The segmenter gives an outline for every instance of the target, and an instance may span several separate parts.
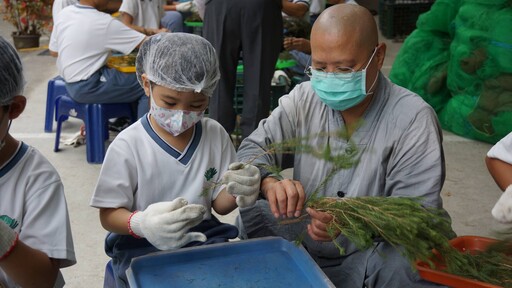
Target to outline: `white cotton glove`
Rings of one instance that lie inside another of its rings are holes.
[[[207,240],[206,236],[202,233],[198,232],[187,232],[190,228],[195,226],[201,222],[207,209],[202,205],[194,204],[190,204],[183,198],[180,197],[172,201],[155,203],[150,205],[143,211],[135,212],[131,217],[129,221],[129,230],[133,231],[137,236],[146,238],[152,245],[161,250],[168,250],[180,248],[192,241],[199,241],[203,242]]]
[[[16,232],[7,225],[4,221],[0,220],[0,260],[7,256],[12,250],[15,246],[17,242],[17,236]]]
[[[222,178],[222,183],[227,185],[227,192],[236,197],[236,204],[241,208],[252,206],[257,200],[260,190],[260,173],[258,168],[252,165],[239,162],[234,162],[229,165],[229,170],[225,172]]]
[[[189,1],[187,2],[183,2],[176,5],[176,10],[180,12],[190,12],[194,13],[198,12],[197,8],[193,1]]]
[[[494,218],[500,222],[505,223],[512,223],[512,185],[510,185],[503,193],[491,211]]]

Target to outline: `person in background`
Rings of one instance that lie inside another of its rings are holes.
[[[310,22],[312,26],[322,11],[325,9],[326,5],[326,0],[311,0],[311,3],[309,11],[310,13]]]
[[[130,0],[124,0],[120,8],[122,22],[131,28],[140,32],[146,35],[152,35],[161,32],[183,32],[183,19],[180,13],[176,11],[165,11],[166,1],[152,1]]]
[[[137,57],[137,77],[151,103],[150,112],[118,135],[108,148],[90,205],[98,208],[101,222],[104,228],[109,231],[105,245],[107,254],[111,257],[114,274],[118,288],[127,286],[126,270],[134,257],[161,250],[172,250],[187,246],[203,245],[212,243],[225,242],[238,236],[238,230],[235,226],[222,223],[211,214],[211,208],[221,215],[229,213],[237,207],[246,207],[255,203],[259,193],[259,169],[249,164],[237,163],[234,148],[229,135],[217,122],[210,118],[203,117],[210,97],[220,77],[217,56],[211,44],[200,36],[186,33],[162,33],[151,36],[142,46]]]
[[[309,12],[311,1],[312,0],[282,0],[282,8],[283,18],[292,17],[296,18],[301,19],[308,23],[310,22],[309,16]]]
[[[0,235],[0,287],[64,287],[64,281],[60,269],[76,263],[69,217],[63,186],[57,171],[39,151],[25,143],[14,138],[9,132],[12,121],[21,115],[26,105],[26,98],[22,96],[24,83],[22,63],[15,49],[4,38],[0,37],[0,95]]]
[[[54,0],[52,6],[52,15],[54,24],[56,22],[56,18],[55,17],[61,10],[70,5],[73,5],[79,3],[79,0]],[[111,14],[116,12],[118,11],[121,4],[122,0],[111,0],[103,7],[102,12],[103,12]]]
[[[296,65],[288,69],[289,73],[287,74],[291,74],[291,78],[300,79],[296,82],[300,83],[308,80],[309,78],[304,72],[306,68],[307,68],[311,61],[311,45],[309,39],[309,33],[307,37],[301,36],[292,35],[291,37],[285,37],[283,42],[283,46],[285,50],[289,52],[293,58],[297,63]],[[311,8],[318,9],[318,5],[325,5],[325,0],[324,3],[317,3],[323,1],[312,1]],[[357,5],[356,1],[350,0],[346,1],[342,0],[341,3],[353,4]],[[311,16],[311,24],[312,26],[319,14],[315,17]]]
[[[315,22],[311,32],[311,66],[306,70],[311,80],[295,86],[289,94],[281,97],[278,106],[267,119],[262,120],[256,130],[240,144],[237,154],[240,162],[250,161],[261,170],[261,198],[254,206],[240,209],[239,225],[242,239],[271,236],[279,236],[292,241],[299,239],[312,257],[336,287],[352,288],[371,287],[439,287],[422,279],[398,248],[377,239],[369,250],[360,250],[337,230],[326,231],[334,217],[330,214],[304,206],[305,200],[315,192],[317,197],[332,197],[340,199],[344,197],[418,197],[424,207],[443,209],[440,193],[445,179],[445,166],[441,131],[435,111],[418,95],[394,84],[380,72],[385,59],[386,45],[379,41],[376,21],[367,9],[358,5],[340,4],[326,9]],[[322,159],[325,151],[332,155],[355,155],[357,159],[353,165],[337,171],[328,177],[332,169],[339,168]],[[263,153],[275,144],[291,142],[304,139],[301,146],[288,145],[286,151],[271,151]],[[293,179],[283,179],[275,170],[293,168]],[[320,155],[300,153],[303,146],[318,149]],[[342,256],[337,244],[346,251]],[[290,223],[280,224],[283,219]],[[455,237],[454,232],[446,237]]]
[[[197,7],[193,0],[184,0],[176,1],[168,0],[166,5],[164,5],[164,10],[170,12],[175,11],[179,12],[179,18],[176,14],[172,13],[167,13],[162,20],[163,25],[167,25],[164,23],[173,23],[178,21],[182,21],[183,31],[178,32],[194,33],[192,27],[187,27],[185,24],[186,19],[195,13],[198,13]]]
[[[339,4],[359,4],[354,0],[326,0],[326,7],[328,7]]]
[[[282,44],[282,37],[283,31],[281,10],[283,1],[277,0],[195,0],[199,14],[204,18],[203,35],[215,48],[219,59],[221,78],[217,87],[212,96],[209,107],[209,117],[216,120],[226,129],[229,134],[233,134],[236,124],[236,114],[233,105],[236,84],[238,60],[242,57],[244,66],[243,75],[243,104],[240,122],[241,135],[244,139],[256,128],[260,120],[268,117],[270,110],[270,96],[271,82]]]
[[[66,81],[66,88],[71,98],[80,103],[134,103],[137,107],[137,113],[139,117],[148,112],[149,104],[142,88],[138,84],[135,73],[124,73],[105,65],[113,50],[126,54],[130,53],[144,41],[145,35],[128,27],[110,15],[99,11],[106,8],[109,0],[81,0],[80,3],[66,7],[59,14],[58,20],[55,24],[51,35],[49,48],[51,55],[57,57],[57,66],[60,76]]]
[[[78,0],[54,0],[53,4],[52,5],[52,13],[53,23],[56,23],[58,18],[58,15],[62,9],[70,5],[74,5],[74,4],[78,3]]]
[[[161,25],[161,19],[164,14],[163,5],[161,1],[152,1],[130,0],[123,0],[119,11],[121,15],[121,20],[124,24],[133,29],[148,36],[163,32],[171,31],[170,29]]]
[[[512,223],[512,133],[510,133],[502,139],[489,150],[485,158],[485,162],[491,175],[500,189],[504,192],[496,203],[491,212],[494,218],[503,223]]]

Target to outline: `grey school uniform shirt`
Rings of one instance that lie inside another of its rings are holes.
[[[337,197],[344,194],[344,197],[373,196],[393,196],[422,197],[423,206],[442,208],[440,193],[445,177],[445,165],[442,144],[442,133],[434,110],[417,95],[406,89],[394,84],[381,73],[378,75],[378,91],[364,114],[362,124],[349,139],[357,145],[360,155],[360,161],[356,166],[339,171],[319,192],[320,196]],[[345,150],[349,147],[347,141],[338,137],[317,137],[313,135],[324,134],[333,135],[345,127],[341,114],[325,105],[315,94],[309,82],[304,82],[280,99],[279,105],[267,119],[261,121],[258,128],[242,143],[237,153],[239,161],[247,161],[262,153],[262,148],[271,143],[278,143],[288,139],[307,137],[309,145],[323,149],[328,141],[333,155]],[[258,157],[252,164],[278,166],[284,169],[293,167],[293,179],[301,181],[307,195],[311,194],[321,183],[332,167],[329,163],[307,154],[268,154]],[[279,225],[271,213],[265,200],[260,200],[254,207],[241,210],[244,229],[250,238],[255,237],[278,235],[294,241],[305,231],[305,221],[299,225]],[[305,237],[304,241],[310,253],[326,257],[340,256],[338,251],[331,243],[314,241]],[[346,248],[348,254],[354,248],[341,236],[339,242]],[[266,169],[261,168],[262,177],[269,175]]]

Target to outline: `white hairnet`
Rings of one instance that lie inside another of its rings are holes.
[[[0,36],[0,106],[10,104],[14,96],[21,95],[23,90],[24,82],[22,64],[15,48],[8,43],[4,38]]]
[[[145,73],[149,80],[159,85],[179,91],[183,91],[187,92],[192,91],[203,94],[207,96],[211,96],[215,88],[220,77],[217,56],[213,47],[208,41],[197,35],[186,33],[160,33],[150,37],[141,46],[136,59],[136,72],[139,83],[143,85],[141,75]]]

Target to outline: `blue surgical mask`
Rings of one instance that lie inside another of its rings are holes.
[[[362,102],[366,97],[368,95],[372,94],[373,92],[366,93],[366,71],[374,56],[377,50],[375,49],[366,67],[360,71],[337,72],[333,73],[316,70],[309,66],[307,73],[311,78],[311,84],[314,91],[325,104],[334,110],[343,111],[353,107]],[[377,80],[378,73],[373,83],[369,89],[370,92]],[[350,70],[350,68],[345,68]]]

